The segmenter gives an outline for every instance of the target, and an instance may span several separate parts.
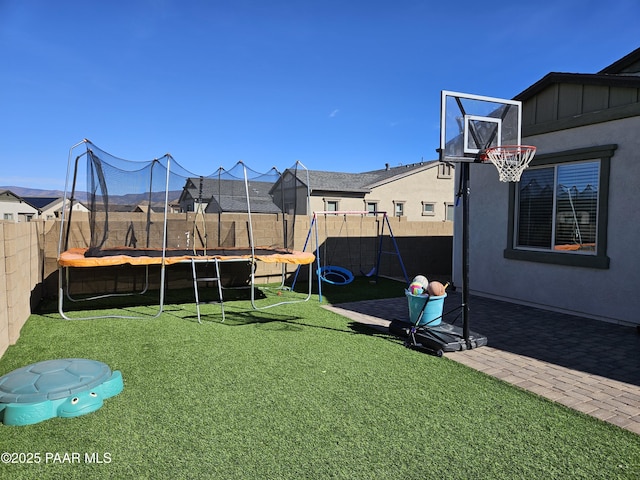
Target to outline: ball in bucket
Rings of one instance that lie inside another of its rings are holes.
[[[410,284],[408,289],[411,294],[416,295],[421,295],[427,293],[427,290],[429,283],[428,279],[424,275],[419,275],[414,278]]]
[[[427,288],[427,292],[430,296],[439,297],[445,294],[446,288],[446,286],[441,283],[437,281],[433,281],[429,283]]]

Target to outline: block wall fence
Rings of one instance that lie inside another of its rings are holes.
[[[0,221],[0,300],[0,356],[18,340],[22,326],[42,301],[55,299],[58,294],[57,260],[60,223],[56,219],[17,223]],[[449,281],[451,272],[453,223],[449,222],[432,222],[410,221],[400,218],[388,218],[407,273],[410,278],[418,274]],[[381,219],[355,216],[322,216],[317,219],[317,227],[321,263],[342,266],[351,270],[356,274],[369,272],[375,264],[377,247],[376,234]],[[277,242],[282,234],[281,215],[254,215],[252,225],[257,247]],[[232,237],[240,245],[246,246],[247,224],[245,216],[227,217],[218,230],[217,216],[207,217],[207,231],[224,231],[225,243]],[[193,223],[192,214],[170,214],[168,225],[168,236],[183,237]],[[263,283],[279,281],[282,266],[259,263],[256,273],[257,281]],[[384,276],[402,278],[402,271],[395,255],[383,254],[379,273]],[[89,235],[88,221],[78,221],[70,233],[70,246],[86,246]],[[294,248],[301,250],[309,233],[310,219],[305,216],[296,218]],[[131,213],[122,224],[121,229],[115,218],[110,224],[109,238],[116,240],[125,234],[126,224],[131,222]],[[79,269],[100,286],[100,273],[84,271],[89,269]],[[383,252],[394,251],[393,245],[387,236],[383,243]],[[131,281],[127,282],[127,276],[120,274],[118,281],[126,288],[131,286]],[[184,286],[190,286],[190,278],[184,277]],[[189,269],[182,269],[184,276],[189,274]],[[306,275],[300,275],[297,280],[306,279]],[[389,231],[386,225],[384,232],[388,236]],[[315,248],[315,229],[312,243]],[[80,285],[90,284],[83,280]]]

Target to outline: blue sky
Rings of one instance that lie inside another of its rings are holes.
[[[0,0],[0,185],[63,189],[69,148],[85,137],[113,155],[132,160],[147,160],[169,153],[189,171],[203,176],[242,160],[254,170],[265,171],[274,165],[281,170],[300,160],[308,169],[358,172],[434,159],[439,140],[440,90],[450,90],[504,98],[512,98],[550,72],[595,73],[640,46],[640,3],[636,0],[564,0],[528,2],[492,0],[479,1],[379,0],[247,0],[221,1],[126,0],[100,1]]]

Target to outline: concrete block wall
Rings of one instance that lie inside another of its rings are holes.
[[[0,355],[4,353],[10,344],[9,325],[9,307],[7,299],[7,278],[5,270],[5,262],[0,260]],[[5,259],[5,226],[8,223],[0,222],[0,258]]]
[[[396,252],[390,237],[390,227],[407,274],[410,279],[417,274],[427,275],[435,279],[450,281],[451,266],[453,223],[440,221],[409,221],[404,217],[389,217],[389,223],[383,226],[383,217],[353,215],[349,216],[323,215],[317,217],[319,251],[321,256],[320,264],[341,266],[350,270],[357,274],[366,274],[376,265],[378,248],[377,239],[378,232],[383,231],[383,239],[382,252]],[[403,273],[397,255],[385,253],[381,256],[380,275],[402,279]]]
[[[0,265],[0,354],[4,353],[8,347],[16,342],[19,337],[21,328],[29,317],[39,298],[43,277],[44,244],[43,240],[44,222],[40,221],[15,223],[9,222],[0,222],[0,251],[2,255]]]

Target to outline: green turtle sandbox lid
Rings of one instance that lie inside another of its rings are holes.
[[[103,404],[103,400],[119,394],[123,388],[122,374],[118,371],[113,372],[106,364],[94,360],[71,358],[43,361],[20,368],[0,377],[0,419],[6,425],[25,425],[34,424],[55,417],[71,418],[97,411]]]

